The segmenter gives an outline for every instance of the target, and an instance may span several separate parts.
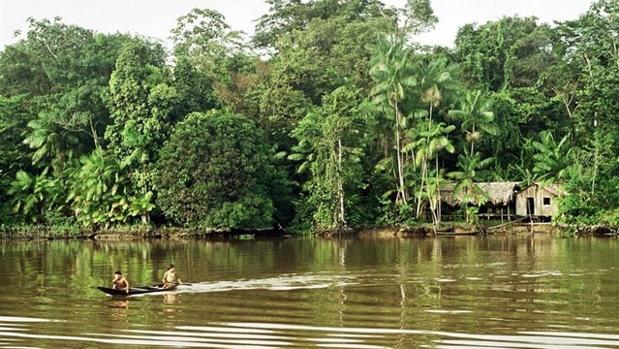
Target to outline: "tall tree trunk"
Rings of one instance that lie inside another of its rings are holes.
[[[397,102],[395,102],[394,107],[396,123],[395,131],[396,145],[396,152],[398,171],[398,183],[399,181],[398,195],[396,199],[396,203],[406,203],[407,199],[404,180],[404,174],[403,167],[404,167],[402,154],[401,135],[400,129],[401,121],[401,115],[399,111]]]
[[[341,139],[338,139],[338,186],[339,208],[339,220],[338,224],[340,227],[344,227],[347,225],[345,217],[345,207],[344,205],[345,195],[343,187],[342,168],[342,161],[343,155],[342,144]]]
[[[428,160],[429,148],[429,137],[427,137],[426,142],[426,147],[428,148],[422,163],[422,170],[421,175],[422,175],[420,187],[418,191],[419,197],[420,199],[425,189],[425,186],[427,186],[427,170],[428,166],[427,164]],[[421,209],[423,200],[419,199],[417,203],[416,218],[419,218],[421,214]],[[429,129],[432,125],[433,103],[429,103]]]
[[[441,220],[441,205],[440,184],[439,165],[438,154],[435,159],[436,169],[436,193],[437,206],[436,204],[437,210],[437,224],[440,224]]]
[[[418,193],[418,197],[416,213],[416,218],[419,218],[421,215],[421,211],[423,200],[421,199],[425,185],[426,185],[427,169],[427,161],[428,160],[424,159],[421,170],[421,180],[420,187]]]
[[[92,116],[90,116],[89,121],[91,132],[93,139],[95,147],[95,148],[100,149],[100,146],[98,140],[98,135],[95,128],[92,120]]]
[[[594,147],[595,145],[594,162],[592,180],[591,193],[593,194],[595,193],[596,179],[598,170],[598,166],[599,148],[597,139],[598,135],[598,113],[596,110],[594,113],[594,119],[593,123],[594,131]],[[584,57],[586,61],[588,68],[590,78],[593,82],[594,78],[592,70],[591,63],[587,55],[585,53]]]
[[[591,192],[592,196],[595,192],[596,182],[597,173],[598,169],[599,153],[599,138],[598,140],[599,135],[597,129],[594,132],[594,145],[595,149],[594,156],[594,164],[592,180]],[[597,120],[595,120],[595,125],[597,128]]]
[[[471,151],[470,155],[473,156],[474,153],[475,139],[473,138],[471,138]],[[472,137],[474,137],[475,131],[476,133],[476,128],[474,123],[473,122],[472,133]]]

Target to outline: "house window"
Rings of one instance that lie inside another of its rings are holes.
[[[551,204],[551,198],[548,197],[544,197],[543,200],[543,205],[546,206],[550,206]]]

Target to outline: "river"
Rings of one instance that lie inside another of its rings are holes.
[[[619,240],[561,239],[538,237],[513,237],[422,239],[353,239],[349,240],[295,239],[223,242],[191,241],[115,242],[77,241],[11,242],[0,243],[0,278],[4,286],[0,295],[0,348],[230,348],[253,349],[280,348],[432,348],[457,349],[480,348],[619,348]],[[182,281],[193,283],[169,294],[149,295],[126,299],[113,299],[93,288],[99,285],[109,285],[114,271],[120,268],[133,285],[157,283],[169,263],[175,263]]]

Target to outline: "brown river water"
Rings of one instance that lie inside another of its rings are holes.
[[[253,349],[282,348],[441,348],[445,349],[492,348],[580,348],[619,348],[619,240],[564,239],[537,237],[450,238],[433,240],[367,239],[343,240],[299,239],[223,242],[191,241],[115,242],[74,241],[0,243],[0,279],[4,285],[0,294],[0,348],[230,348]],[[157,283],[169,263],[175,263],[181,279],[193,285],[181,287],[174,293],[115,299],[92,288],[99,285],[109,285],[114,271],[121,268],[133,285]]]

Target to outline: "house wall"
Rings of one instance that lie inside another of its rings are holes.
[[[537,185],[533,185],[517,194],[516,199],[516,214],[519,216],[527,216],[527,198],[534,198],[534,211],[533,215],[538,216],[546,216],[551,217],[558,214],[558,207],[557,196],[545,189],[541,188]],[[550,205],[544,205],[544,198],[550,198]]]

